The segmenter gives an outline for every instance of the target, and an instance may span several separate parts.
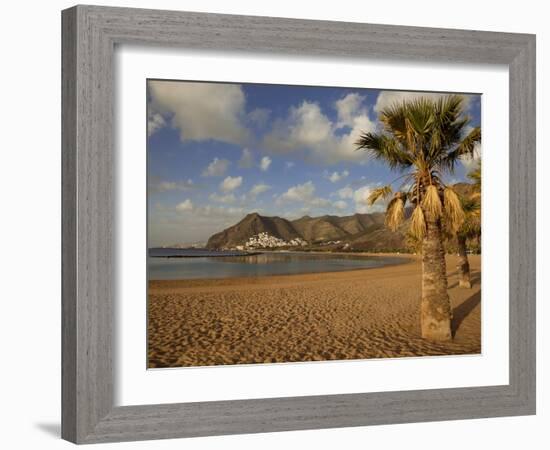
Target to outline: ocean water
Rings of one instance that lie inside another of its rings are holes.
[[[208,252],[202,253],[195,251],[191,255],[186,255],[184,250],[173,253],[165,252],[164,255],[177,256],[193,256],[191,257],[159,257],[157,252],[150,252],[148,263],[148,280],[199,279],[216,278],[247,277],[341,271],[380,267],[382,266],[403,263],[403,259],[394,257],[326,254],[299,252],[268,252],[255,255],[237,256],[221,256],[221,252],[216,252],[214,256],[205,256]]]

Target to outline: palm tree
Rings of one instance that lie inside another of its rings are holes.
[[[453,172],[455,163],[464,155],[472,155],[475,143],[481,140],[481,131],[478,127],[465,134],[469,119],[465,114],[463,96],[449,95],[436,100],[424,98],[396,103],[380,112],[379,119],[383,127],[378,133],[362,133],[356,144],[357,149],[364,149],[373,157],[386,163],[391,170],[399,171],[403,174],[391,184],[374,190],[369,197],[370,204],[393,195],[386,212],[386,226],[395,231],[404,220],[405,206],[408,201],[414,208],[411,217],[410,232],[421,241],[422,265],[421,331],[424,338],[435,340],[448,340],[452,338],[451,326],[452,312],[447,290],[446,266],[442,224],[443,219],[455,233],[464,221],[464,214],[457,193],[443,182],[444,175]],[[401,184],[395,194],[392,185],[399,180]]]
[[[481,162],[479,162],[477,167],[467,175],[473,182],[473,191],[469,197],[462,199],[462,206],[465,213],[465,218],[464,222],[456,234],[459,260],[458,264],[459,276],[459,287],[471,288],[470,267],[467,254],[467,241],[470,239],[478,239],[481,235]]]
[[[459,261],[457,267],[459,271],[459,287],[467,288],[471,288],[470,266],[467,254],[467,240],[476,238],[480,235],[481,231],[480,216],[479,212],[480,204],[475,198],[467,198],[462,200],[462,207],[465,214],[465,219],[462,225],[459,229],[456,234]]]
[[[474,189],[474,193],[473,197],[479,198],[481,194],[481,160],[479,160],[476,168],[472,170],[472,171],[468,173],[468,177],[472,180]]]

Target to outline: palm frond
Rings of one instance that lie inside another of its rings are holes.
[[[460,227],[456,234],[464,237],[468,239],[477,237],[481,235],[481,204],[475,192],[472,196],[462,199],[462,207],[464,214],[464,221]]]
[[[463,210],[461,201],[457,193],[450,187],[446,187],[444,190],[444,203],[446,223],[451,230],[456,233],[462,225],[465,219],[465,215]]]
[[[433,112],[433,102],[424,97],[408,102],[406,109],[406,116],[411,128],[417,136],[425,138],[432,130],[435,119]]]
[[[472,216],[468,216],[461,226],[457,232],[457,235],[460,235],[468,239],[479,237],[481,234],[481,222],[478,217]]]
[[[392,194],[393,191],[391,185],[387,185],[375,189],[370,193],[367,199],[368,206],[372,206],[377,200],[385,198]]]
[[[450,148],[460,141],[463,133],[464,126],[469,122],[468,118],[464,116],[464,97],[460,95],[447,95],[434,102],[434,123],[431,144],[429,154],[430,160],[435,162],[442,156],[446,154]]]
[[[458,143],[455,148],[451,151],[442,159],[441,164],[445,168],[450,171],[454,171],[454,166],[458,159],[464,156],[474,157],[475,144],[481,142],[481,127],[476,127],[465,137]]]
[[[476,196],[473,195],[469,197],[462,199],[462,208],[465,216],[479,216],[480,211],[481,209],[481,205]]]
[[[445,126],[455,123],[462,113],[464,108],[464,103],[465,99],[462,95],[454,94],[442,96],[435,103],[435,116],[439,124]]]
[[[440,218],[442,211],[442,206],[441,201],[438,189],[435,185],[431,185],[426,188],[426,191],[422,203],[422,205],[427,214],[434,219]]]
[[[417,239],[421,239],[424,237],[426,230],[426,223],[424,213],[418,204],[413,211],[411,218],[410,228],[410,232],[412,236],[413,236]]]
[[[395,232],[400,226],[404,219],[404,201],[401,195],[397,195],[396,197],[392,199],[388,205],[386,212],[385,221],[386,226],[391,230]]]
[[[401,148],[398,142],[394,139],[383,134],[370,133],[363,133],[355,143],[357,149],[363,149],[376,159],[384,161],[389,165],[390,169],[406,169],[412,165],[412,160],[409,154]]]
[[[380,111],[379,118],[380,122],[383,124],[385,131],[392,134],[399,141],[403,144],[406,144],[406,137],[407,133],[406,118],[404,103],[396,102]]]
[[[481,158],[478,162],[477,167],[475,168],[466,175],[472,180],[475,189],[477,193],[481,192]]]

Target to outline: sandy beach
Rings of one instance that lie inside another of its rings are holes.
[[[481,353],[481,256],[470,255],[473,289],[462,289],[457,287],[456,256],[447,256],[449,292],[453,308],[453,341],[433,343],[420,337],[419,305],[421,293],[421,263],[419,257],[407,255],[407,262],[399,265],[341,272],[247,278],[159,281],[149,281],[148,328],[148,363],[150,368],[330,360]]]

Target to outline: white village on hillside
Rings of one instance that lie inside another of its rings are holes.
[[[266,232],[262,232],[258,234],[253,236],[252,236],[242,245],[238,245],[234,248],[241,251],[250,249],[265,248],[272,248],[294,246],[307,246],[308,242],[300,238],[295,238],[289,241],[288,242],[284,240],[270,235]]]

